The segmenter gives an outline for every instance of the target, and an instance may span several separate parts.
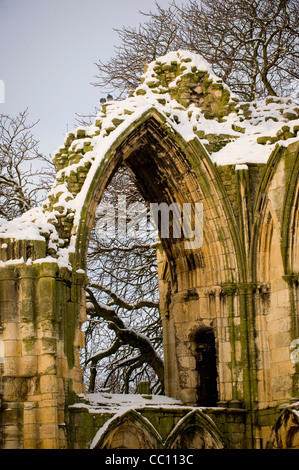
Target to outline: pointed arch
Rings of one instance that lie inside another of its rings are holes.
[[[274,256],[272,252],[273,246],[273,239],[275,239],[279,247],[279,223],[276,215],[271,206],[270,200],[266,202],[265,207],[260,216],[260,231],[257,250],[258,250],[257,257],[256,273],[259,283],[264,284],[269,283],[271,278],[271,268],[273,269],[274,260],[273,259]],[[276,263],[279,264],[279,260],[276,255]],[[280,253],[278,253],[278,257],[280,257]]]
[[[175,202],[182,206],[187,202],[202,202],[204,217],[203,244],[201,248],[192,250],[184,250],[184,240],[172,238],[161,240],[171,267],[174,263],[176,272],[192,271],[192,266],[196,267],[200,265],[205,267],[203,285],[210,281],[214,284],[239,281],[244,278],[242,250],[234,215],[228,201],[220,178],[208,155],[197,138],[188,142],[165,122],[165,118],[154,107],[146,112],[123,132],[110,147],[105,157],[97,168],[91,169],[82,191],[85,196],[77,228],[77,239],[73,265],[75,269],[85,269],[87,249],[90,231],[94,221],[95,211],[105,189],[120,165],[127,165],[145,200],[158,203],[165,202],[169,205]]]
[[[288,408],[282,411],[272,429],[269,441],[267,445],[267,449],[299,449],[299,410],[297,406],[293,408]]]
[[[154,426],[139,413],[135,410],[127,410],[124,414],[115,416],[108,421],[103,427],[99,429],[92,442],[90,448],[95,449],[154,449],[161,448],[162,444],[162,438]]]
[[[299,157],[298,159],[299,146],[297,142],[286,148],[277,145],[265,166],[264,172],[256,192],[257,196],[253,208],[254,223],[253,225],[249,257],[249,271],[254,282],[259,282],[257,269],[258,265],[257,257],[265,222],[269,211],[273,221],[279,222],[279,233],[281,254],[284,270],[284,274],[288,275],[294,272],[296,260],[296,253],[298,253],[298,222],[299,218],[298,214],[299,188],[298,178],[299,174]],[[288,177],[283,186],[285,189],[283,204],[280,205],[283,209],[282,213],[275,215],[275,211],[269,204],[269,191],[273,180],[277,173],[280,164],[284,167],[283,169]]]
[[[288,148],[277,146],[273,152],[265,167],[258,189],[253,211],[254,221],[250,251],[250,272],[256,287],[256,294],[254,300],[255,315],[254,319],[255,331],[254,346],[257,356],[256,392],[258,400],[262,403],[276,403],[281,399],[282,393],[286,393],[292,386],[295,391],[295,383],[294,366],[289,358],[289,349],[292,339],[297,338],[296,327],[296,315],[294,294],[285,281],[289,281],[292,276],[292,261],[296,239],[294,227],[296,226],[296,207],[298,180],[298,147]],[[283,383],[281,370],[275,367],[278,361],[283,362],[287,377]]]

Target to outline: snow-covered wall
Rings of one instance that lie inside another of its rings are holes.
[[[42,206],[29,211],[14,221],[0,220],[0,257],[3,263],[19,261],[31,262],[32,258],[17,256],[21,250],[7,248],[10,239],[43,241],[47,244],[43,252],[49,261],[57,260],[58,265],[71,267],[69,255],[75,251],[77,229],[81,216],[82,209],[95,174],[99,166],[106,158],[109,150],[126,130],[148,111],[154,109],[163,117],[170,134],[177,133],[187,142],[198,139],[206,150],[215,166],[235,165],[235,170],[246,169],[247,163],[266,164],[276,145],[287,146],[296,140],[299,127],[298,108],[290,99],[273,97],[248,103],[241,102],[213,72],[209,64],[200,56],[186,51],[180,50],[176,52],[171,52],[148,65],[142,79],[142,84],[123,101],[108,102],[104,105],[91,126],[78,128],[67,134],[64,144],[56,151],[54,158],[57,170],[56,180],[52,188]],[[33,259],[43,259],[39,252]]]

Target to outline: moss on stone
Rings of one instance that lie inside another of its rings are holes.
[[[23,338],[23,342],[26,352],[30,352],[33,348],[36,342],[37,338],[35,337],[26,337],[28,338]]]
[[[141,88],[136,90],[136,94],[137,96],[140,95],[146,95],[146,91],[143,89]]]

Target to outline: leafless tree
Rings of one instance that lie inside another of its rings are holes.
[[[123,97],[127,92],[134,88],[139,84],[141,75],[143,73],[145,63],[154,60],[170,51],[178,48],[182,45],[180,36],[181,30],[179,17],[179,13],[175,5],[171,4],[168,9],[164,9],[156,2],[157,13],[149,12],[148,14],[141,12],[146,19],[144,23],[140,24],[138,28],[132,27],[123,27],[120,29],[116,29],[120,40],[120,46],[115,48],[116,55],[107,62],[100,61],[97,65],[99,74],[94,85],[110,90],[117,98]]]
[[[33,128],[37,123],[28,123],[28,109],[19,113],[15,118],[4,114],[0,114],[0,216],[9,219],[15,218],[31,208],[37,205],[46,194],[46,190],[50,187],[53,178],[54,168],[50,158],[43,155],[39,152],[38,143],[33,134]]]
[[[239,94],[250,100],[267,95],[279,95],[290,94],[294,93],[293,84],[299,78],[298,65],[298,2],[291,0],[204,0],[200,2],[191,0],[187,6],[179,8],[182,21],[181,25],[185,32],[183,46],[188,47],[204,56],[213,66],[216,73]]]
[[[150,381],[152,391],[156,393],[164,391],[164,374],[161,319],[159,313],[156,244],[156,232],[147,232],[147,230],[139,230],[139,236],[135,238],[124,234],[115,233],[104,236],[100,233],[96,222],[91,238],[88,256],[88,267],[89,283],[87,287],[87,307],[88,320],[85,331],[85,349],[82,353],[82,362],[85,369],[89,392],[108,387],[112,392],[136,392],[140,381]],[[120,169],[107,189],[99,207],[97,220],[100,220],[103,209],[109,205],[117,208],[119,197],[126,198],[127,209],[134,207],[136,202],[144,203],[127,170]],[[126,223],[135,220],[132,211],[128,213]]]
[[[213,67],[215,72],[237,93],[246,100],[251,100],[269,95],[290,95],[295,99],[298,76],[298,2],[294,0],[191,0],[180,6],[173,0],[166,9],[156,4],[157,12],[142,13],[146,19],[138,28],[126,27],[117,30],[121,45],[115,48],[115,56],[106,62],[99,62],[96,86],[109,88],[117,97],[121,97],[138,84],[143,70],[144,60],[151,61],[171,50],[185,49],[201,54]]]

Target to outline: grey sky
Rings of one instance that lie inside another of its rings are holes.
[[[73,129],[77,113],[82,114],[92,112],[102,96],[100,89],[90,85],[97,73],[96,62],[109,59],[114,53],[114,47],[118,42],[118,37],[113,28],[137,25],[144,20],[139,11],[155,10],[155,0],[0,0],[0,78],[5,84],[5,103],[0,103],[0,113],[14,115],[28,107],[31,121],[41,120],[35,129],[35,134],[40,143],[40,150],[44,153],[53,153],[63,142],[66,131]],[[161,7],[167,7],[170,0],[158,0]]]

